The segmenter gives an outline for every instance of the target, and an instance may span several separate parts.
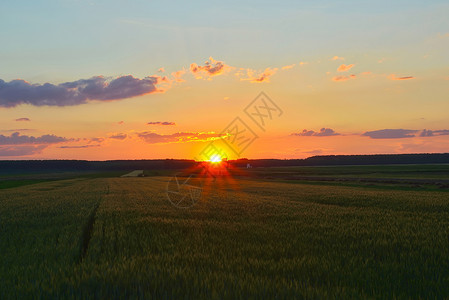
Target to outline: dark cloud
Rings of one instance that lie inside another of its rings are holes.
[[[64,83],[56,85],[48,83],[42,84],[31,84],[23,80],[19,79],[6,82],[0,79],[0,107],[14,107],[21,104],[28,104],[38,106],[70,106],[82,104],[92,100],[105,101],[129,98],[159,91],[156,86],[162,79],[157,76],[148,77],[141,79],[128,75],[119,77],[113,80],[109,80],[101,76],[93,77],[89,79],[82,79],[77,81]]]
[[[126,139],[128,136],[127,134],[123,133],[116,133],[118,134],[114,134],[108,137],[112,139],[122,140]]]
[[[420,134],[420,137],[429,137],[434,136],[449,135],[449,130],[428,130],[424,129]]]
[[[432,130],[428,130],[424,129],[420,134],[420,137],[428,137],[433,136],[433,132]]]
[[[208,141],[218,139],[224,137],[228,135],[219,134],[208,132],[180,132],[172,134],[167,135],[159,134],[152,132],[143,132],[136,134],[148,143],[152,144],[163,143],[179,143],[201,141]]]
[[[333,130],[334,129],[328,128],[321,128],[319,132],[314,131],[312,130],[308,130],[304,129],[302,132],[298,133],[294,133],[291,135],[300,136],[314,136],[321,137],[328,136],[332,136],[341,135]]]
[[[19,118],[17,119],[14,120],[19,122],[22,121],[32,121],[28,118]]]
[[[24,135],[20,135],[20,133],[19,132],[15,132],[9,136],[1,135],[0,136],[0,145],[12,145],[35,144],[53,144],[65,142],[70,141],[70,140],[63,137],[59,137],[55,135],[45,135],[38,137]]]
[[[148,122],[147,125],[168,125],[166,126],[176,125],[176,123],[174,122]]]
[[[389,139],[408,138],[415,137],[418,130],[398,129],[382,129],[384,130],[369,131],[362,134],[363,136],[367,136],[373,139]]]
[[[0,146],[0,157],[6,157],[23,156],[32,155],[41,153],[43,149],[44,149],[49,145],[25,145],[27,146],[22,145],[18,146],[14,145],[15,146]]]

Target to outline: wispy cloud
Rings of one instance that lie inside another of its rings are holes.
[[[57,148],[66,149],[80,149],[96,147],[100,147],[102,145],[97,144],[95,145],[82,145],[66,146],[60,146]]]
[[[349,70],[355,66],[354,64],[350,64],[348,65],[343,64],[339,66],[337,70],[339,72],[345,72]]]
[[[282,67],[281,69],[284,70],[290,69],[294,67],[296,65],[294,64],[290,65],[287,65]]]
[[[116,133],[109,136],[110,139],[123,140],[127,138],[129,136],[125,133]]]
[[[331,60],[344,60],[345,58],[337,56],[333,56],[335,57],[331,58]]]
[[[176,125],[176,123],[174,122],[170,122],[164,121],[166,122],[148,122],[147,125],[157,125],[172,126]]]
[[[398,77],[394,74],[392,74],[387,77],[391,80],[406,80],[415,79],[415,77],[411,76]]]
[[[294,133],[291,135],[298,136],[310,136],[319,137],[332,136],[341,135],[333,130],[334,129],[328,128],[321,128],[320,131],[316,132],[318,131],[304,129],[302,132],[298,133]]]
[[[28,118],[17,118],[19,119],[15,119],[15,121],[19,122],[26,121],[32,121]]]
[[[102,76],[93,77],[89,79],[84,79],[55,85],[50,83],[40,84],[32,84],[20,79],[14,80],[7,82],[0,79],[0,107],[14,107],[23,104],[28,104],[36,106],[72,106],[86,103],[93,100],[102,101],[107,101],[123,99],[134,97],[157,92],[162,92],[163,90],[157,88],[156,85],[167,80],[166,78],[158,76],[152,76],[141,79],[128,75],[112,79],[108,79]]]
[[[180,132],[166,135],[162,134],[158,134],[153,132],[141,132],[136,135],[142,139],[146,142],[151,144],[155,144],[180,143],[193,142],[206,141],[210,141],[227,137],[227,134],[219,134],[212,132]]]
[[[183,70],[179,70],[171,73],[171,74],[173,77],[175,82],[185,82],[185,81],[182,77],[185,75],[186,71],[187,70],[181,69]]]
[[[254,70],[250,69],[246,69],[246,77],[242,78],[239,79],[242,81],[250,81],[251,83],[255,83],[270,82],[270,77],[275,74],[278,70],[278,68],[266,68],[263,72],[259,73],[258,73]],[[238,73],[236,75],[241,78],[242,74],[243,73]]]
[[[332,80],[337,82],[342,81],[346,81],[351,79],[355,79],[356,77],[357,76],[353,74],[348,76],[344,75],[336,76],[332,78]]]

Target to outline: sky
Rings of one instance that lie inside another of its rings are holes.
[[[176,158],[206,160],[214,153],[226,158],[302,158],[318,155],[408,153],[447,153],[449,146],[449,3],[445,1],[230,1],[59,0],[43,1],[3,1],[0,6],[0,159],[84,159],[91,160]]]

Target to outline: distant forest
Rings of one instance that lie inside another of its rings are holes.
[[[122,160],[100,161],[70,160],[31,160],[9,161],[0,161],[0,173],[37,172],[89,171],[123,171],[140,169],[144,170],[161,169],[182,169],[192,167],[198,163],[193,160],[187,160],[165,159],[163,160]],[[341,155],[315,156],[304,159],[246,159],[230,160],[228,163],[236,167],[246,167],[248,163],[253,167],[271,167],[294,166],[324,166],[347,165],[373,165],[396,164],[442,164],[449,163],[449,153],[442,154],[406,154],[358,155]]]

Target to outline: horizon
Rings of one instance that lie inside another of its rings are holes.
[[[321,1],[317,3],[290,1],[279,4],[267,2],[174,2],[172,6],[162,3],[133,2],[124,7],[119,1],[52,1],[2,4],[0,23],[3,29],[0,68],[0,160],[43,160],[64,159],[87,160],[185,159],[208,160],[214,155],[236,159],[242,157],[284,159],[302,159],[316,155],[350,155],[442,153],[449,149],[448,82],[449,21],[445,13],[449,6],[444,0],[431,2],[407,1],[366,3],[355,1],[340,3]],[[242,128],[249,134],[243,139],[237,136]]]

